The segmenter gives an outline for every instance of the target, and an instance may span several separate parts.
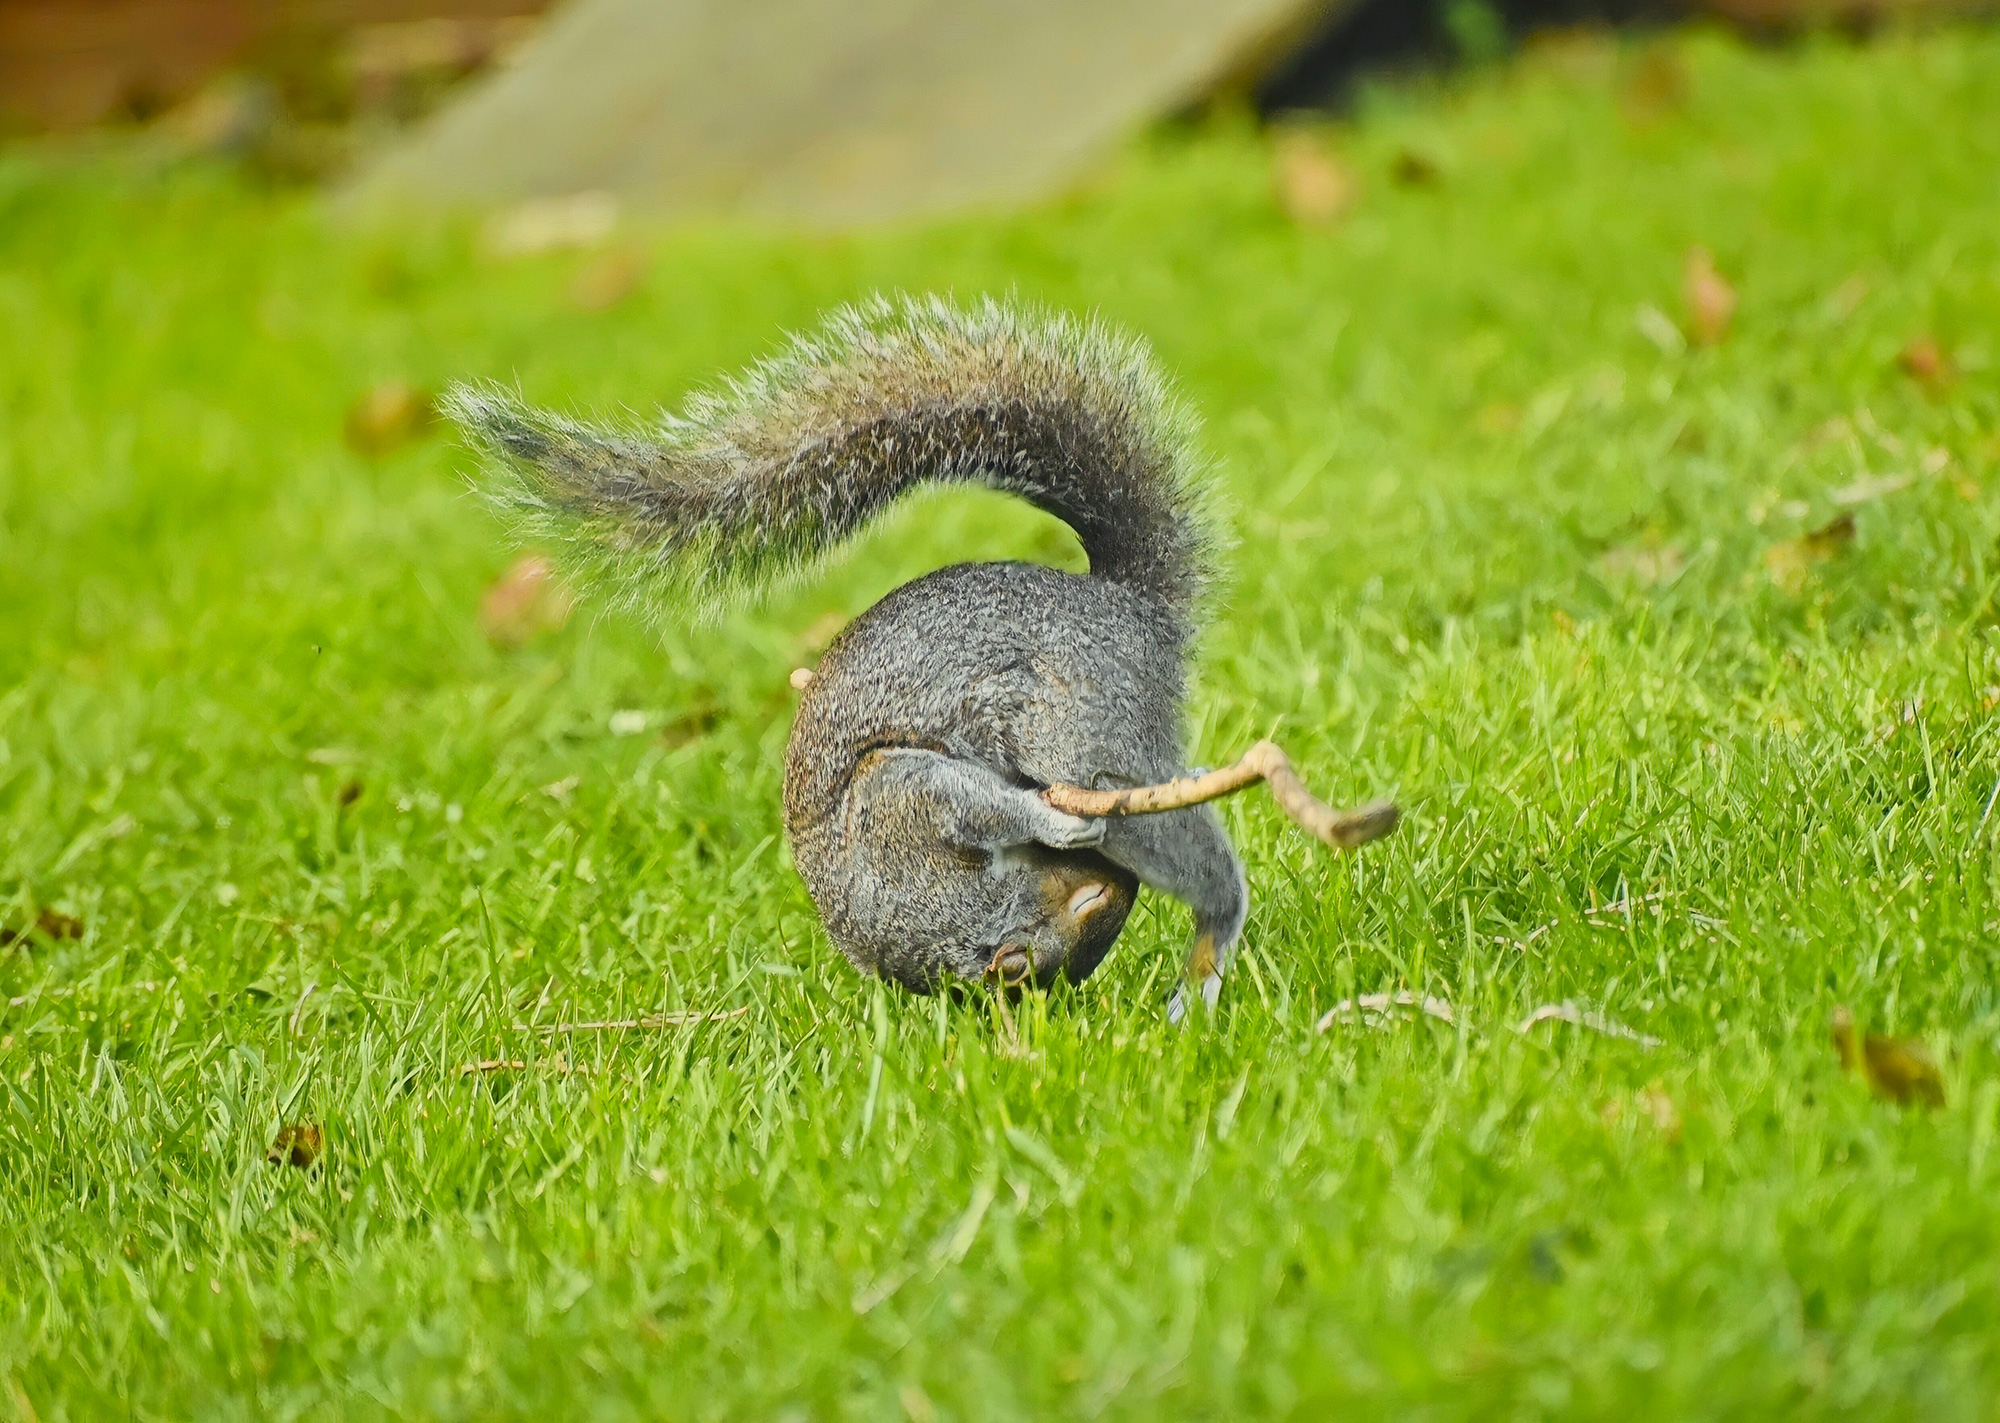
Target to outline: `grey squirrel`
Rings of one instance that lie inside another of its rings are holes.
[[[834,942],[857,967],[926,993],[951,980],[1046,983],[1087,978],[1114,943],[1143,883],[1187,902],[1196,920],[1184,981],[1212,1005],[1246,917],[1245,875],[1210,804],[1114,819],[1066,815],[1041,795],[1048,786],[1143,787],[1183,775],[1184,666],[1214,555],[1190,417],[1140,343],[1093,322],[1010,303],[878,298],[849,309],[650,431],[600,429],[527,408],[494,388],[454,386],[445,407],[494,464],[490,492],[531,537],[565,545],[577,574],[627,603],[697,614],[808,568],[908,491],[926,484],[973,483],[1019,495],[1073,528],[1090,560],[1087,577],[1012,561],[948,566],[896,589],[842,630],[803,689],[785,759],[784,822],[796,864]]]

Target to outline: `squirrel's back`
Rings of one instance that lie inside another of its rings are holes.
[[[1143,782],[1170,778],[1181,770],[1174,714],[1184,693],[1180,622],[1154,598],[1114,583],[1021,562],[950,565],[895,590],[841,631],[803,691],[788,748],[784,806],[787,831],[796,838],[835,812],[852,769],[871,748],[921,745],[986,766],[1021,784]]]
[[[446,408],[496,459],[503,474],[492,492],[534,538],[566,549],[586,580],[651,613],[702,612],[811,566],[913,487],[929,483],[975,483],[1016,494],[1066,522],[1078,535],[1094,577],[1117,583],[1154,600],[1183,624],[1210,575],[1210,547],[1189,417],[1140,343],[1093,322],[990,299],[962,309],[937,299],[877,299],[836,313],[818,330],[647,430],[609,430],[532,410],[495,389],[458,386],[447,395]]]

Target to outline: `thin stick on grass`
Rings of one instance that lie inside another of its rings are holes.
[[[1209,802],[1264,780],[1281,809],[1304,829],[1331,847],[1351,850],[1390,833],[1399,821],[1400,812],[1392,802],[1376,802],[1353,810],[1337,811],[1312,795],[1300,781],[1288,757],[1274,742],[1260,739],[1235,765],[1157,785],[1098,791],[1069,784],[1052,785],[1042,792],[1043,799],[1054,808],[1072,815],[1094,818],[1158,813]]]
[[[749,1014],[750,1008],[746,1006],[737,1009],[706,1012],[697,1010],[679,1011],[628,1019],[558,1023],[535,1026],[515,1023],[514,1030],[521,1032],[533,1031],[546,1035],[571,1033],[634,1030],[654,1030],[728,1021]]]

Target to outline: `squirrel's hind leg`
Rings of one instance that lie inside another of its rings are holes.
[[[1195,913],[1195,928],[1186,959],[1184,980],[1169,1003],[1169,1018],[1177,1022],[1184,1015],[1186,992],[1191,986],[1210,1007],[1215,1003],[1247,914],[1248,898],[1245,876],[1218,815],[1208,804],[1165,813],[1109,818],[1100,853],[1135,873],[1142,882],[1188,903]]]

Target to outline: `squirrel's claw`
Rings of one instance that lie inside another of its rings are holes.
[[[1194,985],[1205,1007],[1212,1011],[1219,1000],[1222,984],[1222,966],[1218,957],[1215,936],[1209,932],[1201,932],[1190,947],[1182,983],[1177,986],[1168,1006],[1169,1023],[1179,1023],[1185,1015],[1188,986]]]
[[[1196,991],[1205,1008],[1212,1011],[1218,1003],[1223,981],[1222,976],[1217,972],[1199,981]],[[1186,1017],[1188,998],[1188,982],[1184,981],[1175,988],[1167,1006],[1167,1017],[1170,1024],[1178,1025]]]

